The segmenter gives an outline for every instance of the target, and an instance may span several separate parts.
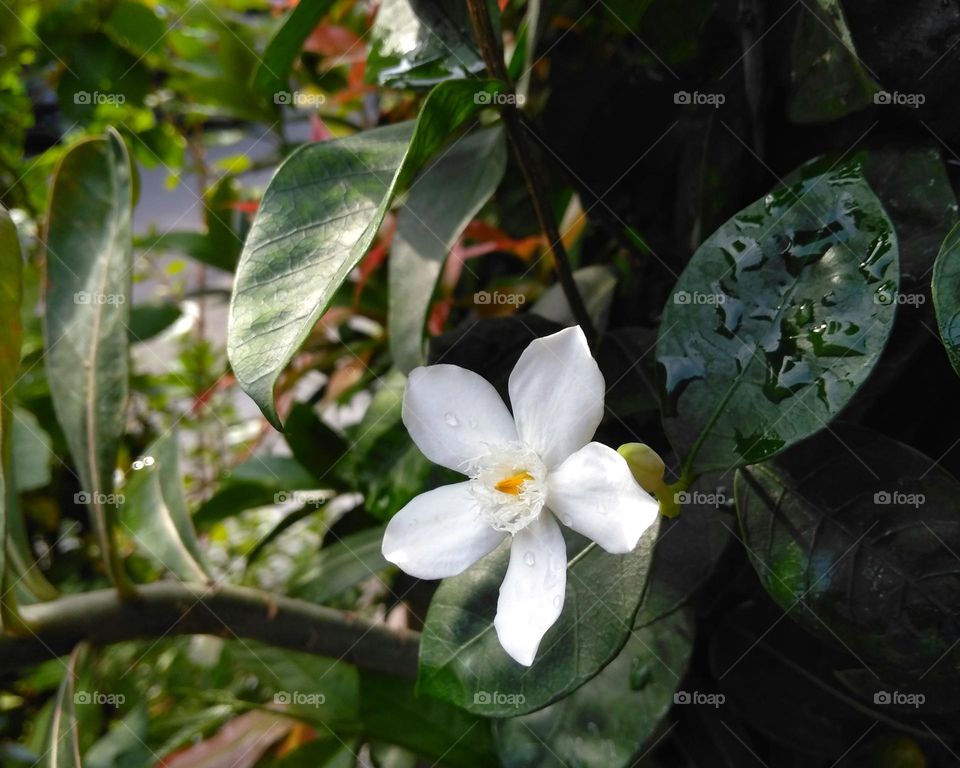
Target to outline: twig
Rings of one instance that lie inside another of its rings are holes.
[[[530,142],[521,114],[514,103],[507,103],[502,110],[503,121],[518,164],[524,177],[542,232],[547,240],[548,248],[553,257],[559,281],[575,318],[592,344],[597,334],[576,284],[565,248],[545,190],[544,175],[538,156]],[[505,66],[499,42],[494,32],[485,0],[467,0],[468,10],[483,60],[490,75],[504,83],[512,93],[513,87]]]

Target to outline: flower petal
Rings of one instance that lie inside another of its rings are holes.
[[[469,482],[464,482],[440,487],[415,497],[390,520],[385,530],[382,547],[384,557],[410,575],[423,579],[440,579],[458,574],[495,548],[505,537],[504,533],[494,529],[480,517],[475,500],[469,490]]]
[[[409,376],[403,402],[402,419],[413,440],[424,455],[433,462],[457,471],[465,472],[467,463],[484,452],[485,444],[499,444],[517,440],[516,429],[511,415],[493,386],[476,373],[455,365],[432,365],[414,369]]]
[[[535,521],[514,535],[507,572],[500,589],[495,626],[500,643],[507,653],[520,664],[530,666],[533,662],[542,637],[556,621],[562,611],[566,581],[566,550],[562,533],[552,514],[545,510]]]
[[[633,477],[626,460],[614,450],[599,443],[591,442],[568,458],[548,476],[548,506],[565,525],[595,541],[606,551],[616,554],[626,553],[634,549],[644,531],[657,520],[660,508],[656,500],[639,486]]]
[[[585,337],[578,325],[534,341],[523,352],[509,378],[509,393],[519,438],[536,451],[549,469],[558,464],[590,441],[603,416],[605,383],[596,361],[592,357]]]

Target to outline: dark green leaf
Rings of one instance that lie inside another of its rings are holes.
[[[941,338],[946,348],[948,357],[955,370],[960,374],[960,224],[949,233],[942,246],[935,264],[932,279],[933,302],[936,312]]]
[[[489,722],[444,703],[428,697],[415,695],[412,683],[385,675],[361,670],[360,677],[360,714],[364,729],[371,737],[412,750],[434,762],[454,768],[494,767],[499,765],[494,749]]]
[[[282,22],[269,41],[254,75],[253,87],[263,96],[272,99],[275,94],[287,89],[290,72],[297,57],[300,53],[306,40],[313,30],[334,4],[333,0],[314,0],[310,2],[298,3]]]
[[[464,228],[491,196],[501,181],[506,165],[506,147],[502,129],[498,126],[468,135],[455,143],[417,177],[397,216],[397,224],[390,251],[389,266],[389,305],[388,322],[391,352],[396,366],[405,373],[425,363],[423,336],[431,298],[446,258]]]
[[[33,414],[21,408],[14,408],[12,428],[13,451],[17,458],[17,468],[13,481],[16,490],[21,493],[42,488],[50,484],[51,478],[50,464],[55,455],[51,447],[51,439]]]
[[[160,334],[176,322],[181,316],[181,311],[175,304],[163,303],[152,303],[134,306],[131,311],[128,335],[131,343],[146,341]]]
[[[450,0],[383,0],[371,31],[371,47],[365,72],[368,81],[391,87],[429,87],[450,78],[464,78],[484,70],[483,62],[474,48],[465,4]]]
[[[495,717],[512,716],[533,711],[563,697],[596,675],[627,642],[650,567],[653,545],[660,526],[654,525],[645,533],[634,552],[626,555],[610,555],[581,536],[567,532],[568,566],[566,596],[561,616],[543,638],[535,663],[529,669],[514,662],[500,646],[493,626],[499,590],[509,558],[509,545],[502,546],[463,573],[442,582],[433,599],[426,620],[421,648],[418,690],[452,702],[478,714]],[[495,691],[506,695],[502,700],[486,700]]]
[[[415,125],[404,123],[371,130],[337,141],[308,144],[292,154],[278,170],[265,193],[240,259],[230,313],[228,352],[238,383],[255,401],[274,426],[281,427],[275,408],[273,389],[281,371],[302,344],[344,280],[369,247],[396,193],[406,188],[413,176],[459,126],[480,110],[487,100],[477,96],[498,91],[493,81],[451,81],[440,84],[427,96]]]
[[[338,462],[347,451],[347,445],[343,438],[321,421],[312,405],[308,403],[297,403],[290,411],[285,426],[285,438],[296,460],[317,478],[327,484],[334,483],[335,477],[332,473]]]
[[[662,619],[642,629],[635,629],[620,653],[597,675],[565,698],[537,712],[519,717],[498,721],[495,731],[501,761],[506,768],[545,767],[576,765],[616,768],[633,765],[633,759],[642,749],[673,705],[674,694],[684,676],[692,650],[694,623],[690,614],[684,611]]]
[[[826,641],[841,644],[869,668],[890,668],[905,676],[957,671],[960,615],[954,598],[960,585],[956,553],[960,551],[960,532],[955,513],[960,484],[942,468],[915,450],[869,430],[846,427],[802,443],[774,462],[743,469],[736,478],[737,506],[746,545],[763,586],[796,622]]]
[[[120,507],[119,519],[123,530],[134,538],[143,554],[185,581],[202,581],[208,578],[183,491],[183,482],[179,471],[176,431],[169,431],[148,448],[143,458],[135,464]]]
[[[893,323],[894,306],[890,298],[898,289],[898,244],[891,223],[863,177],[858,160],[823,172],[811,164],[798,171],[797,180],[747,207],[703,242],[684,271],[665,310],[658,339],[657,358],[665,373],[664,427],[674,447],[685,458],[684,469],[689,474],[728,469],[768,458],[831,422],[865,380],[884,347]]]
[[[858,56],[839,0],[816,0],[808,4],[804,3],[797,12],[798,22],[792,53],[792,71],[794,91],[789,110],[790,119],[796,123],[823,123],[833,121],[871,105],[879,88],[868,70]]]
[[[132,210],[131,166],[126,146],[113,130],[106,137],[87,139],[77,144],[63,156],[54,174],[46,222],[47,281],[45,326],[46,368],[53,403],[91,511],[100,547],[112,580],[123,583],[121,565],[116,561],[111,532],[114,507],[104,501],[111,495],[119,441],[124,433],[128,384],[128,336],[132,262],[131,218]]]

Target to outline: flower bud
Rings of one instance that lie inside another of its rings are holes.
[[[664,487],[664,479],[665,465],[663,460],[655,451],[645,444],[639,443],[628,443],[618,447],[618,452],[626,461],[637,483],[648,493],[655,494]]]

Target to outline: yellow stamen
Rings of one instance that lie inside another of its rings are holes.
[[[497,482],[494,487],[498,491],[512,495],[518,495],[524,482],[534,478],[527,471],[522,471]]]

